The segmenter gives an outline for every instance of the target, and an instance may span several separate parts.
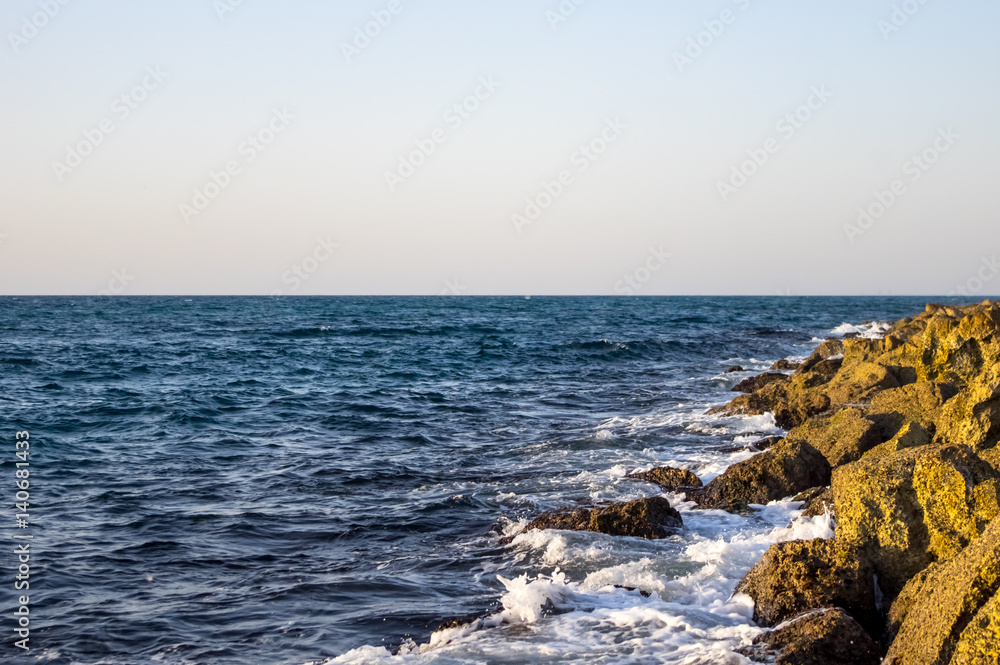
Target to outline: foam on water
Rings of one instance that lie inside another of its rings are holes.
[[[655,663],[692,665],[749,662],[732,650],[748,644],[762,631],[752,623],[753,603],[749,596],[732,594],[738,582],[773,543],[797,539],[832,538],[834,525],[831,515],[801,518],[802,503],[786,499],[759,506],[749,518],[715,510],[699,510],[681,494],[664,494],[683,515],[685,526],[681,534],[659,541],[611,537],[595,533],[537,530],[521,533],[527,521],[507,521],[501,528],[503,535],[516,535],[509,546],[516,562],[535,566],[536,572],[510,577],[495,575],[504,588],[499,611],[462,626],[439,631],[423,644],[404,644],[395,655],[383,648],[363,647],[327,661],[324,665],[369,663],[434,664],[569,662],[574,663]],[[623,465],[600,473],[574,476],[573,482],[615,482],[628,471]],[[699,467],[700,476],[710,476],[751,453],[731,454]],[[760,426],[760,422],[728,427],[734,431]]]

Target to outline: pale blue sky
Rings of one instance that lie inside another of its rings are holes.
[[[124,0],[7,0],[0,9],[1,146],[0,293],[11,294],[379,294],[946,294],[960,286],[983,296],[1000,294],[997,176],[1000,118],[1000,6],[996,2],[725,0],[707,2],[587,0],[554,28],[550,20],[560,0],[400,0],[390,23],[348,62],[342,47],[391,1],[246,0],[219,18],[225,0],[128,1]],[[438,129],[445,140],[393,191],[385,176]],[[772,138],[777,149],[735,193],[721,194],[719,183]],[[71,172],[59,164],[106,120],[113,129]],[[901,193],[867,229],[856,225],[859,207],[880,209],[876,192],[891,192],[894,179]],[[561,172],[569,179],[550,206],[527,225],[521,221]],[[189,213],[230,161],[237,173],[199,215]],[[703,52],[679,71],[675,56],[706,29]],[[613,140],[591,161],[576,152],[603,134]],[[914,13],[895,31],[880,29],[904,3]],[[261,151],[244,141],[270,127],[282,128]],[[794,134],[777,123],[811,100]],[[465,118],[445,114],[479,89]],[[120,97],[146,82],[125,118]],[[903,166],[926,149],[936,164]],[[829,99],[811,98],[813,88],[830,92]]]

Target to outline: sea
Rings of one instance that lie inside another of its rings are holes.
[[[827,336],[879,336],[885,322],[916,314],[933,297],[628,297],[569,297],[121,297],[0,297],[0,491],[6,509],[0,519],[0,663],[132,665],[523,664],[527,663],[672,664],[746,663],[733,650],[759,636],[748,597],[731,594],[740,579],[775,541],[833,536],[832,517],[801,518],[801,504],[787,498],[743,516],[697,509],[686,498],[625,475],[665,464],[693,470],[705,483],[754,453],[753,441],[781,433],[770,415],[728,418],[704,414],[733,397],[732,385],[785,357],[801,358]],[[682,513],[684,528],[656,541],[580,532],[520,530],[542,511],[663,494]],[[30,542],[29,591],[13,590],[20,564],[14,546]],[[20,595],[29,595],[29,651],[16,647]],[[27,505],[15,507],[17,469],[30,471]],[[30,433],[29,466],[17,467],[17,431]]]

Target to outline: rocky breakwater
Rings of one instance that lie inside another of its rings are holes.
[[[827,340],[785,380],[767,377],[752,391],[713,411],[723,414],[773,414],[780,425],[789,430],[785,441],[729,470],[703,488],[690,491],[700,505],[742,512],[751,504],[805,490],[801,498],[836,513],[836,536],[831,540],[781,542],[771,547],[735,590],[754,599],[754,621],[769,630],[741,652],[755,662],[835,664],[883,662],[887,665],[1000,664],[1000,303],[988,302],[964,307],[929,305],[922,314],[896,322],[881,339]]]

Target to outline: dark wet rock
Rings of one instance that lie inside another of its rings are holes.
[[[745,368],[744,368],[740,366],[737,365],[727,368],[724,373],[734,373],[746,371]]]
[[[804,615],[781,627],[758,636],[751,647],[744,647],[736,650],[755,662],[779,665],[880,665],[879,649],[873,640],[852,617],[841,609],[835,608]]]
[[[833,470],[832,488],[837,512],[837,539],[861,551],[871,560],[879,576],[881,586],[889,599],[895,598],[906,582],[932,562],[949,560],[980,535],[1000,511],[1000,480],[996,471],[965,446],[926,446],[901,450],[882,457],[865,458]]]
[[[843,358],[837,358],[835,359],[828,359],[820,361],[811,367],[811,371],[831,378],[839,372],[843,365]]]
[[[731,390],[736,392],[747,393],[752,393],[770,384],[774,383],[787,382],[790,378],[788,375],[779,373],[772,373],[768,372],[755,376],[746,378],[735,385]]]
[[[802,367],[802,363],[794,362],[786,358],[776,361],[770,368],[771,370],[790,371],[796,371]]]
[[[638,591],[641,596],[646,597],[651,597],[651,592],[633,587],[615,584],[612,588],[621,589],[626,591],[633,592]]]
[[[671,491],[683,488],[699,488],[703,486],[702,481],[691,471],[669,467],[659,467],[643,472],[630,474],[626,477],[645,481],[654,484]]]
[[[666,538],[683,524],[680,514],[671,507],[667,499],[660,497],[651,497],[632,501],[594,507],[583,507],[565,511],[554,511],[542,514],[528,525],[524,531],[536,529],[553,529],[577,531],[592,531],[614,536],[626,536],[650,539],[659,539]]]
[[[1000,663],[1000,519],[995,519],[981,536],[950,561],[936,564],[911,579],[891,607],[889,615],[890,629],[896,634],[885,660],[885,665],[921,665],[937,663],[979,665]]]
[[[772,545],[757,565],[747,573],[734,592],[748,594],[755,602],[753,620],[762,627],[771,627],[797,616],[808,610],[836,607],[843,608],[871,634],[877,635],[882,631],[883,621],[877,608],[873,568],[864,557],[832,540],[815,539],[784,542]]]
[[[860,459],[863,454],[884,440],[876,424],[864,416],[860,410],[852,408],[846,408],[831,416],[821,416],[806,422],[789,431],[787,439],[807,441],[821,452],[834,467]]]
[[[806,491],[796,496],[794,500],[804,502],[802,508],[803,512],[802,517],[814,517],[822,515],[828,512],[835,516],[834,502],[831,487],[817,487]]]
[[[696,502],[702,508],[721,509],[733,512],[746,512],[750,504],[766,504],[770,501],[788,497],[810,488],[828,484],[831,470],[830,465],[820,452],[805,442],[783,440],[769,450],[730,467],[720,476],[698,491],[689,493],[688,497]]]

